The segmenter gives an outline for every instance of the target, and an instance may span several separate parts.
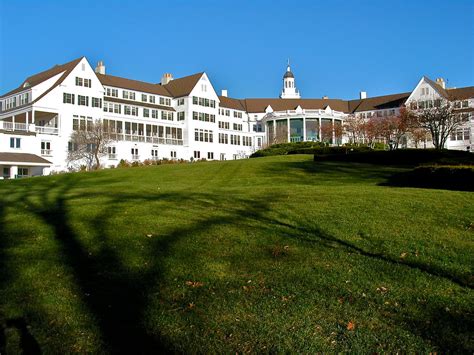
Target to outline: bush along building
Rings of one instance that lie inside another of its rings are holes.
[[[369,98],[363,91],[357,100],[330,99],[326,97],[319,99],[301,99],[289,62],[283,78],[283,87],[280,98],[237,99],[228,97],[226,89],[218,95],[205,72],[174,79],[171,74],[164,74],[159,83],[150,83],[109,75],[100,61],[94,70],[84,56],[68,63],[60,65],[26,78],[20,86],[0,97],[0,168],[4,178],[44,175],[52,172],[75,170],[84,165],[92,166],[86,152],[97,150],[97,157],[102,167],[115,167],[122,160],[133,162],[165,159],[202,160],[226,160],[246,158],[257,150],[274,143],[307,141],[323,141],[329,144],[340,144],[355,140],[356,136],[345,133],[345,121],[356,118],[365,122],[372,117],[386,118],[398,115],[402,106],[429,106],[439,98],[451,101],[464,122],[449,137],[445,147],[452,149],[470,150],[473,136],[474,87],[447,89],[442,78],[434,82],[424,76],[412,92]],[[91,144],[85,146],[83,155],[78,154],[78,159],[71,159],[72,153],[80,150],[76,133],[90,130],[97,126],[97,121],[108,135],[99,151]],[[405,137],[402,145],[410,147],[411,141]],[[423,147],[430,147],[428,136],[424,141]],[[364,142],[368,138],[361,135],[356,138]]]

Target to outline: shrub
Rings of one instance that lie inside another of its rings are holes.
[[[121,159],[117,166],[117,168],[123,168],[130,167],[130,163],[127,161],[123,159]]]

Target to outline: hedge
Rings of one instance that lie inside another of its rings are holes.
[[[408,172],[396,174],[389,178],[389,180],[382,185],[404,187],[433,188],[440,189],[458,190],[465,191],[474,191],[474,166],[458,165],[432,165],[428,166],[420,166]]]
[[[464,151],[446,150],[424,149],[398,149],[391,151],[368,151],[364,152],[358,151],[349,151],[345,153],[333,154],[327,154],[315,153],[314,158],[315,161],[338,161],[376,164],[389,165],[401,165],[414,166],[422,164],[462,165],[474,165],[474,154]]]

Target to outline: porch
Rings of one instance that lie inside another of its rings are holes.
[[[41,134],[58,135],[60,122],[58,113],[36,110],[32,110],[28,111],[20,112],[6,116],[0,117],[0,131],[15,132],[17,131],[22,132],[29,132]]]

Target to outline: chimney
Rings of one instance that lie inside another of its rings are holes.
[[[360,91],[360,99],[366,99],[367,97],[367,92],[364,91]]]
[[[167,73],[163,74],[163,75],[161,79],[161,85],[165,85],[169,83],[169,82],[173,80],[173,78],[172,74],[168,73]]]
[[[436,81],[437,84],[439,85],[444,89],[446,89],[446,84],[443,78],[437,78]]]
[[[326,99],[325,100],[330,98],[326,95],[322,97],[322,99]]]
[[[99,74],[105,75],[105,66],[102,60],[100,61],[98,61],[98,63],[95,69],[95,72]]]
[[[221,89],[221,96],[226,97],[228,96],[228,90],[227,89],[223,89],[222,91]]]

